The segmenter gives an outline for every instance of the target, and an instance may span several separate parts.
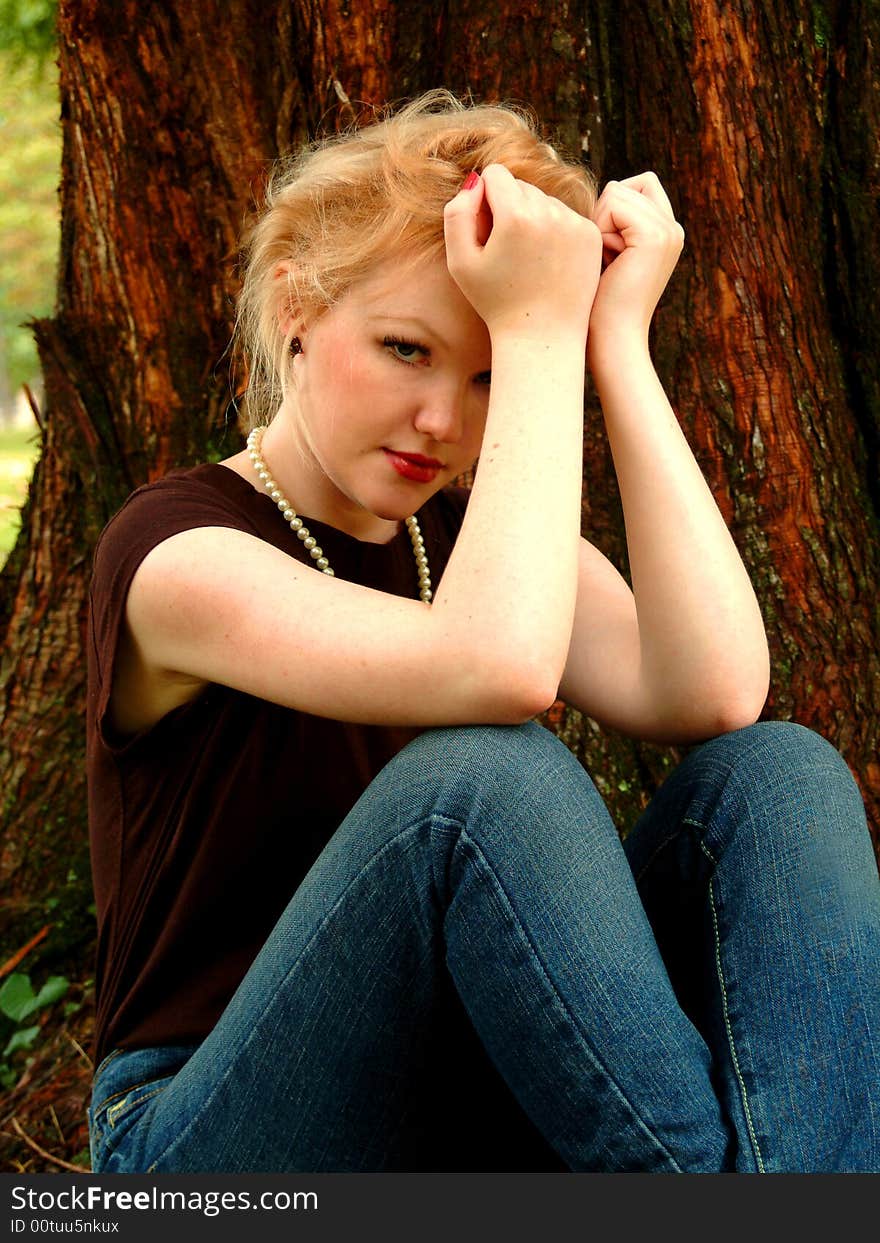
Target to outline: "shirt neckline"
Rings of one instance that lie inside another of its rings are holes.
[[[197,473],[219,485],[219,491],[236,494],[243,500],[265,513],[267,505],[277,517],[278,522],[290,529],[271,497],[255,488],[237,472],[219,463],[203,463],[191,469],[193,474]],[[361,556],[368,555],[374,550],[380,556],[384,550],[396,549],[403,539],[410,540],[405,522],[401,522],[398,531],[389,541],[382,543],[362,540],[316,518],[301,513],[302,521],[322,544],[329,534],[333,542],[341,541],[360,552]]]

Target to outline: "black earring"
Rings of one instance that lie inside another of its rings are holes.
[[[293,337],[290,342],[289,349],[291,356],[295,356],[302,353],[302,348],[301,343],[298,337]]]

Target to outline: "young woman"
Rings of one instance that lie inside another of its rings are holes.
[[[880,896],[860,798],[844,763],[828,744],[797,725],[755,724],[767,693],[769,652],[748,576],[652,368],[648,324],[681,250],[683,234],[657,176],[647,173],[595,190],[583,168],[563,162],[517,113],[432,95],[379,122],[307,150],[278,172],[250,240],[238,327],[249,359],[248,448],[224,462],[175,473],[136,492],[104,532],[96,556],[91,609],[89,739],[90,815],[99,924],[97,1062],[90,1121],[95,1171],[144,1172],[566,1168],[611,1171],[785,1171],[878,1169]],[[699,745],[664,785],[623,847],[589,776],[556,738],[530,720],[560,696],[605,724],[641,738]],[[585,362],[601,398],[626,520],[632,587],[579,532]],[[480,457],[471,495],[449,485]]]

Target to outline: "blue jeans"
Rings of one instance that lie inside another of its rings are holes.
[[[212,1032],[199,1045],[112,1052],[97,1069],[89,1117],[95,1172],[274,1172],[556,1169],[583,1171],[718,1172],[880,1171],[880,886],[857,787],[836,750],[801,726],[763,723],[720,737],[693,750],[660,790],[623,846],[589,775],[554,736],[539,726],[432,729],[407,746],[370,785],[303,881]]]

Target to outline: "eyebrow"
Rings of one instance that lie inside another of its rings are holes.
[[[380,311],[372,314],[368,317],[370,321],[382,320],[413,325],[425,336],[433,339],[442,347],[447,350],[451,347],[441,334],[424,320],[417,316],[397,315]]]

